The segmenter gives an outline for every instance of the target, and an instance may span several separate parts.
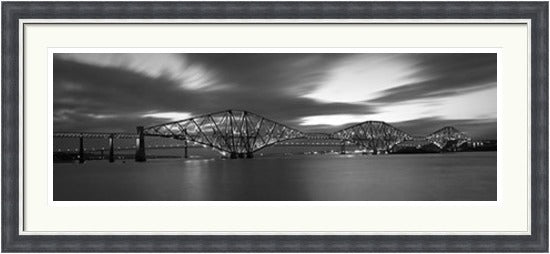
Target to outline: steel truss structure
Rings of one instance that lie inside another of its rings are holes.
[[[354,143],[366,149],[377,151],[388,151],[395,145],[406,140],[411,140],[414,138],[405,132],[386,123],[381,121],[367,121],[349,127],[331,134],[334,138]]]
[[[471,141],[470,137],[453,127],[448,126],[438,130],[425,137],[414,137],[403,131],[387,123],[380,121],[367,121],[354,125],[333,133],[305,133],[261,116],[257,114],[241,110],[228,110],[219,112],[202,115],[183,120],[161,124],[145,128],[141,127],[142,133],[75,132],[57,132],[53,133],[54,138],[79,138],[81,151],[83,151],[83,139],[108,139],[112,156],[114,152],[113,139],[139,139],[138,145],[143,142],[143,136],[153,136],[176,139],[186,141],[184,147],[187,148],[187,141],[215,149],[225,155],[252,157],[252,153],[279,142],[298,139],[311,140],[339,140],[342,144],[351,143],[375,152],[382,151],[389,151],[396,145],[405,141],[421,140],[435,144],[439,149],[446,150],[459,147],[465,143]]]
[[[107,139],[111,138],[120,139],[134,139],[138,137],[138,135],[134,133],[118,133],[96,132],[80,132],[82,133],[76,132],[54,132],[53,135],[54,138],[76,138],[97,139]]]
[[[471,138],[469,136],[455,128],[450,126],[448,126],[440,129],[427,136],[426,139],[432,142],[441,149],[452,143],[457,147],[458,147],[467,142],[471,141]]]
[[[251,156],[252,153],[281,141],[306,137],[305,134],[300,131],[268,119],[251,112],[239,110],[228,110],[215,113],[202,115],[187,119],[148,127],[144,129],[145,136],[157,136],[189,141],[209,146],[223,153],[230,153],[232,156],[237,154]]]

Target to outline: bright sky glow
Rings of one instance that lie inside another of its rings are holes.
[[[108,114],[96,114],[90,113],[86,115],[92,118],[101,119],[112,118],[116,117],[116,115]]]
[[[331,70],[328,79],[315,90],[302,96],[324,102],[335,102],[350,103],[364,101],[376,98],[380,91],[401,85],[410,82],[415,82],[421,80],[410,76],[415,69],[414,67],[415,63],[406,57],[401,55],[375,55],[368,58],[361,56],[357,56],[344,60]]]
[[[192,117],[192,114],[185,112],[160,112],[158,113],[151,113],[143,115],[143,117],[147,117],[164,119],[168,119],[172,121],[184,120],[185,119]]]
[[[461,94],[456,96],[451,96],[434,99],[414,100],[404,102],[397,104],[381,105],[377,105],[380,111],[374,114],[344,114],[322,115],[308,116],[300,119],[300,125],[305,126],[323,125],[336,126],[362,122],[369,120],[383,121],[388,123],[408,121],[422,118],[437,117],[443,119],[450,119],[454,120],[467,119],[485,119],[495,117],[497,111],[496,98],[492,95],[496,95],[496,87],[490,87],[490,88],[465,94]]]
[[[496,85],[486,89],[450,97],[438,99],[441,104],[437,107],[434,107],[434,113],[444,119],[496,119],[497,113],[497,89]]]

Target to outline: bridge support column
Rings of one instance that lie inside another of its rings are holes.
[[[146,160],[145,146],[144,137],[144,128],[143,126],[139,126],[135,129],[137,129],[138,138],[136,140],[136,148],[137,148],[135,156],[135,161],[138,162],[145,162]]]
[[[188,153],[188,142],[186,139],[184,142],[184,157],[185,159],[189,158]]]
[[[238,156],[236,152],[231,152],[230,155],[230,159],[237,159]]]
[[[111,162],[111,163],[115,161],[114,154],[114,136],[115,135],[111,134],[109,136],[109,162]]]
[[[341,145],[340,154],[345,154],[346,153],[345,142],[342,142]]]
[[[82,134],[81,134],[79,138],[79,163],[81,164],[85,162],[84,155],[84,138]]]
[[[254,158],[253,152],[247,152],[246,157],[247,158]]]

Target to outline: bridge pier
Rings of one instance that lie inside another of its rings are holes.
[[[188,142],[186,139],[184,142],[184,157],[185,159],[189,158],[188,153]]]
[[[247,152],[246,154],[246,158],[254,158],[253,152]]]
[[[114,136],[115,135],[111,134],[109,136],[109,144],[110,148],[109,153],[109,162],[111,162],[111,163],[115,161],[114,154]]]
[[[230,155],[230,159],[237,159],[238,156],[236,152],[231,152]]]
[[[81,134],[79,138],[79,163],[81,164],[85,162],[84,153],[84,138],[82,134]]]
[[[136,139],[136,143],[137,151],[136,149],[135,160],[137,162],[145,162],[146,160],[145,146],[144,135],[144,128],[143,126],[139,126],[135,129],[137,129],[138,138]]]

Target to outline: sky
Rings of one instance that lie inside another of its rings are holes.
[[[332,132],[360,122],[370,120],[385,121],[412,135],[426,135],[445,126],[454,126],[474,138],[485,139],[496,139],[497,98],[497,55],[490,53],[365,53],[351,54],[329,53],[195,53],[191,54],[107,53],[55,53],[53,62],[54,131],[89,131],[134,132],[136,126],[147,126],[184,119],[198,115],[230,109],[250,111],[306,132]]]

